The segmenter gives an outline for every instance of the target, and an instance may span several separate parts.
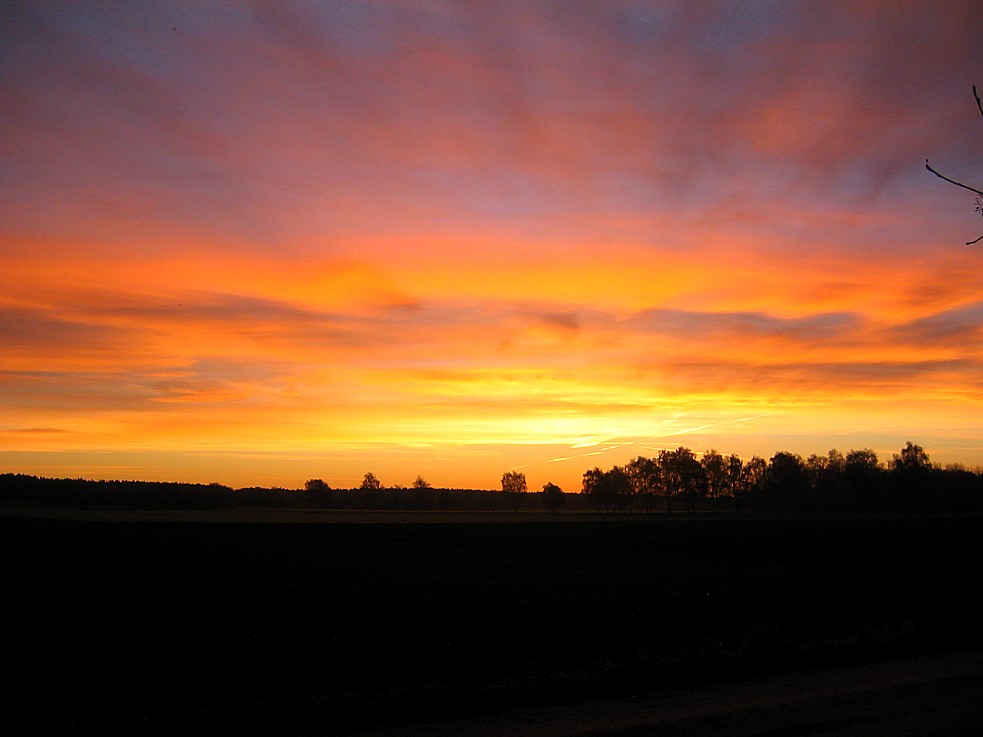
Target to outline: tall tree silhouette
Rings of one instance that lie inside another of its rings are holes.
[[[694,511],[698,498],[706,493],[706,478],[703,468],[691,449],[680,445],[675,451],[662,450],[659,455],[659,463],[665,485],[667,505],[667,511],[671,511],[671,499],[682,496],[688,513]]]
[[[639,456],[627,463],[624,468],[631,484],[635,495],[641,496],[644,504],[646,513],[652,513],[655,497],[662,489],[660,465],[653,459]]]
[[[564,503],[565,499],[562,489],[557,485],[551,482],[547,482],[543,487],[543,499],[544,505],[551,513],[555,513],[560,506]]]
[[[616,511],[619,500],[623,499],[626,507],[630,508],[632,492],[632,485],[628,475],[622,467],[616,466],[606,472],[597,467],[584,472],[582,479],[582,493],[588,496],[598,512],[602,506],[610,513]]]
[[[928,454],[921,446],[908,441],[898,454],[894,455],[892,461],[894,473],[892,478],[894,503],[904,512],[922,511],[927,503],[925,496],[932,491],[929,481],[933,469]]]
[[[927,469],[931,466],[929,456],[921,446],[908,441],[898,454],[894,455],[893,459],[893,465],[896,470],[903,471],[919,471]]]
[[[527,484],[525,475],[517,471],[510,471],[503,474],[501,481],[502,491],[505,495],[513,509],[517,510],[522,495],[527,492]]]
[[[623,506],[628,509],[629,514],[633,511],[634,495],[634,490],[629,477],[624,468],[619,466],[615,466],[605,473],[604,483],[606,487],[606,493],[610,498],[614,507]]]
[[[732,453],[727,459],[726,473],[727,487],[727,494],[733,504],[742,479],[744,468],[744,464],[741,458],[736,454]]]
[[[706,487],[712,511],[716,511],[718,498],[726,492],[728,475],[727,471],[727,462],[718,451],[712,449],[704,452],[700,462],[703,468],[706,481]]]
[[[742,465],[739,479],[734,490],[735,508],[741,510],[750,504],[753,508],[756,503],[756,498],[763,484],[768,468],[767,460],[759,456],[754,456]]]
[[[598,511],[602,503],[604,473],[599,467],[595,467],[584,472],[582,476],[582,488],[581,493],[587,496]]]
[[[805,464],[800,456],[789,452],[782,451],[775,454],[769,463],[765,487],[766,494],[761,511],[786,515],[801,511],[802,497],[809,485]]]

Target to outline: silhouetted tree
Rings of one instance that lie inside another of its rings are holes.
[[[844,466],[845,471],[866,474],[874,474],[879,468],[879,461],[875,452],[870,449],[850,450],[846,455]]]
[[[382,488],[382,485],[380,481],[373,473],[370,472],[365,474],[360,487],[361,490],[378,490]]]
[[[620,499],[627,508],[632,492],[632,487],[628,476],[623,468],[616,466],[605,472],[598,468],[591,469],[583,474],[582,487],[582,493],[589,496],[597,511],[603,506],[609,514],[616,511]]]
[[[732,496],[739,484],[744,465],[742,460],[737,454],[731,454],[727,459],[727,476],[728,494]]]
[[[557,485],[551,482],[547,482],[543,487],[543,499],[544,505],[551,513],[555,513],[563,504],[565,500],[565,496],[561,488]]]
[[[910,441],[907,441],[905,446],[901,449],[900,453],[893,456],[893,465],[895,470],[916,472],[926,470],[931,467],[929,456],[921,446],[914,444]]]
[[[425,489],[432,488],[430,483],[423,478],[422,476],[418,475],[412,484],[412,488],[417,489]]]
[[[870,449],[850,450],[846,455],[843,469],[844,493],[848,498],[848,503],[852,509],[866,512],[877,511],[882,502],[880,492],[879,478],[881,469],[876,453]]]
[[[582,488],[581,493],[587,496],[595,508],[599,511],[602,502],[604,473],[600,468],[596,467],[583,473],[582,480]]]
[[[809,492],[809,501],[808,510],[812,512],[829,511],[829,501],[827,491],[830,482],[829,459],[826,455],[812,454],[806,458],[804,465],[805,474],[808,480]]]
[[[950,178],[940,173],[930,165],[927,158],[925,164],[927,169],[938,177],[954,185],[972,192],[976,194],[976,212],[983,215],[983,191]],[[971,89],[982,117],[983,115],[983,104],[978,93],[975,84]],[[983,234],[981,236],[971,241],[967,241],[965,245],[971,245],[983,240]]]
[[[630,514],[633,509],[633,488],[628,475],[623,467],[615,466],[605,473],[602,483],[605,499],[611,509],[615,509],[619,506],[625,507]]]
[[[819,513],[837,513],[849,510],[849,502],[845,479],[846,458],[838,449],[830,449],[825,456],[813,455],[806,460],[806,473],[810,483],[812,511]]]
[[[843,454],[838,449],[830,449],[827,454],[827,460],[826,467],[829,472],[834,473],[841,473],[845,470],[846,460]]]
[[[755,500],[763,486],[768,466],[767,462],[761,456],[754,456],[742,465],[740,477],[734,489],[735,509],[742,510],[748,507],[754,508]]]
[[[602,505],[608,513],[616,512],[619,506],[623,507],[631,512],[633,504],[634,488],[628,473],[624,467],[615,466],[606,472],[596,467],[584,473],[582,480],[582,493],[588,496],[592,504],[598,512]]]
[[[703,468],[691,449],[681,446],[673,451],[660,451],[659,462],[665,487],[667,503],[667,511],[671,512],[671,500],[675,497],[682,496],[686,505],[687,513],[694,511],[698,499],[706,493],[706,480]]]
[[[635,495],[641,497],[645,506],[646,514],[653,511],[655,496],[661,492],[661,471],[658,463],[654,459],[639,456],[627,463],[624,469],[628,477]]]
[[[808,479],[803,461],[800,456],[787,452],[780,452],[775,454],[769,463],[764,488],[758,498],[758,511],[786,515],[800,511],[803,495],[808,485]]]
[[[324,508],[330,506],[331,502],[331,490],[328,484],[321,479],[311,479],[306,482],[304,487],[305,491],[303,503],[304,506],[315,508]]]
[[[501,481],[502,491],[505,496],[514,510],[517,510],[522,495],[527,492],[527,482],[524,474],[517,471],[511,471],[503,474]]]
[[[905,512],[922,511],[932,502],[926,497],[935,490],[930,482],[932,466],[928,455],[922,447],[908,440],[899,453],[893,456],[892,496],[900,510]]]
[[[664,449],[659,452],[658,463],[667,513],[671,514],[673,510],[673,500],[682,493],[682,485],[675,452]]]
[[[728,482],[727,463],[722,455],[715,448],[704,452],[700,462],[703,469],[706,482],[707,495],[710,501],[711,509],[716,511],[718,498],[726,492]]]

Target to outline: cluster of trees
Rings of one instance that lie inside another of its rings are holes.
[[[364,476],[360,486],[358,487],[360,491],[377,491],[385,488],[380,480],[376,477],[374,473],[368,472]],[[323,479],[310,479],[305,484],[304,491],[311,492],[326,492],[332,489]],[[433,488],[431,484],[422,477],[418,475],[412,484],[410,488],[415,489],[429,489]],[[405,488],[398,485],[390,488],[399,490]]]
[[[517,510],[524,496],[527,492],[527,482],[524,474],[517,471],[510,471],[503,474],[501,481],[502,493],[509,501],[510,506],[513,510]],[[551,482],[547,482],[543,487],[540,495],[544,506],[551,512],[556,512],[565,502],[565,494],[559,486]]]
[[[688,512],[722,510],[784,515],[889,512],[928,512],[983,511],[983,476],[957,467],[942,469],[932,464],[924,448],[909,441],[885,466],[871,449],[851,450],[845,455],[834,448],[824,455],[802,456],[782,451],[768,460],[756,456],[746,461],[735,455],[724,456],[715,450],[708,450],[699,457],[688,447],[660,451],[656,458],[639,457],[605,471],[597,467],[583,473],[582,492],[597,510],[632,512],[640,500],[646,512],[683,508]]]

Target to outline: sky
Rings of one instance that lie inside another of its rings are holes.
[[[352,2],[45,2],[0,6],[0,471],[63,477],[164,480],[298,488],[310,477],[348,488],[372,471],[385,485],[408,485],[420,474],[436,487],[499,488],[503,471],[522,470],[532,490],[550,481],[576,492],[583,472],[680,446],[748,456],[871,448],[886,462],[909,440],[922,444],[936,463],[983,467],[983,244],[964,245],[983,233],[973,194],[931,175],[924,162],[950,177],[983,188],[983,117],[971,89],[983,83],[983,17],[976,2],[577,2],[400,0]]]

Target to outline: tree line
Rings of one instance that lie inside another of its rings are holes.
[[[232,488],[218,483],[204,484],[115,480],[59,479],[9,473],[0,475],[0,502],[34,505],[67,506],[97,509],[175,510],[280,509],[289,510],[420,510],[505,511],[511,508],[502,493],[486,490],[435,488],[427,483],[409,487],[386,487],[381,484],[341,489],[332,488],[321,479],[311,479],[300,489],[254,487]]]
[[[323,479],[312,478],[300,489],[248,487],[236,489],[216,483],[206,484],[44,478],[20,474],[0,474],[0,501],[99,508],[178,509],[414,510],[511,511],[545,509],[610,513],[730,513],[789,516],[834,514],[983,512],[983,473],[955,466],[944,468],[932,463],[922,446],[909,442],[884,465],[872,449],[802,456],[781,450],[768,460],[757,456],[744,460],[735,454],[725,455],[711,449],[699,455],[686,447],[660,451],[656,457],[638,457],[605,470],[597,467],[584,471],[579,493],[566,492],[550,481],[539,491],[529,492],[525,475],[515,469],[502,474],[500,491],[435,488],[419,475],[410,487],[387,487],[372,473],[366,473],[358,489],[332,489]]]
[[[932,463],[924,448],[909,441],[887,464],[881,464],[875,452],[869,449],[852,450],[844,454],[834,448],[824,455],[803,456],[784,451],[776,453],[769,461],[757,456],[745,461],[735,454],[725,456],[713,449],[699,457],[688,447],[660,451],[656,458],[638,457],[606,471],[596,467],[583,473],[581,493],[590,498],[595,510],[632,512],[641,507],[645,512],[664,511],[747,512],[768,515],[806,515],[866,513],[983,512],[983,475],[957,466],[944,469]]]

